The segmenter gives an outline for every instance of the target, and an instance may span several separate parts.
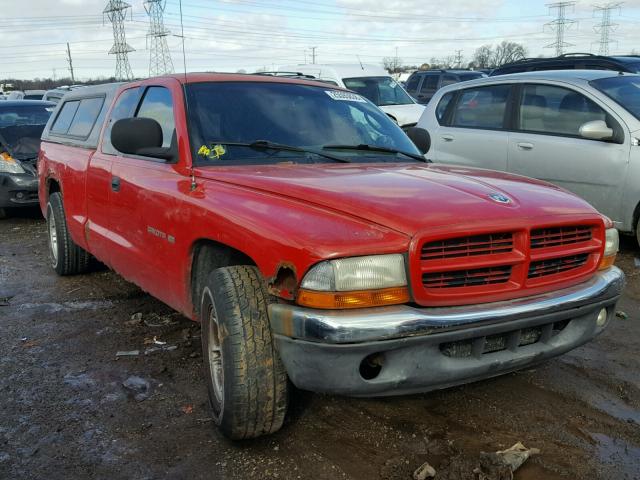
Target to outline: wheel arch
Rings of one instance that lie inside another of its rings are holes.
[[[233,247],[207,238],[200,238],[193,242],[190,251],[190,269],[187,276],[188,280],[190,298],[192,306],[192,310],[196,318],[199,314],[201,293],[210,272],[215,269],[229,266],[246,265],[257,266],[256,262],[249,256],[245,253]]]
[[[51,194],[54,193],[60,193],[62,196],[62,191],[61,182],[57,178],[53,177],[48,177],[46,180],[46,187],[45,192],[46,196],[45,201],[45,206],[48,201]]]

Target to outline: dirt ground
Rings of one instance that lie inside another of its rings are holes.
[[[640,479],[640,269],[634,262],[640,251],[630,239],[624,239],[618,263],[627,273],[628,285],[619,307],[629,318],[617,318],[606,332],[590,344],[534,369],[439,392],[403,397],[363,400],[296,392],[291,411],[283,429],[273,436],[243,443],[229,442],[216,431],[210,420],[201,364],[199,326],[176,314],[112,272],[101,270],[83,276],[60,278],[48,267],[45,222],[35,213],[0,221],[0,478],[5,479],[201,479],[342,479],[410,479],[413,471],[426,460],[438,470],[438,479],[471,479],[481,451],[496,451],[522,441],[526,446],[540,448],[541,454],[528,460],[514,477],[520,480],[591,479]],[[139,356],[116,357],[117,351],[140,350]],[[154,346],[153,338],[168,343]]]

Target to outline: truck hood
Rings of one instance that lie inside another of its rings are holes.
[[[365,220],[411,236],[428,227],[481,222],[496,224],[517,219],[541,217],[599,215],[590,205],[578,197],[559,188],[537,180],[489,170],[431,164],[316,164],[312,165],[290,164],[208,168],[200,168],[195,172],[197,176],[291,198]]]

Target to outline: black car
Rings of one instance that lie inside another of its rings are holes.
[[[549,58],[527,58],[503,65],[493,70],[489,75],[492,76],[533,71],[556,70],[586,69],[593,70],[609,70],[632,73],[640,73],[640,56],[633,55],[615,56],[602,56],[585,53],[569,53],[557,57]]]
[[[414,72],[406,81],[406,91],[420,103],[425,104],[430,100],[437,90],[445,86],[456,83],[486,77],[485,73],[479,71],[463,70],[426,70]]]
[[[40,140],[42,132],[55,106],[55,103],[35,100],[22,100],[18,101],[0,101],[0,218],[6,215],[7,208],[37,205],[38,201],[37,159],[40,146]]]

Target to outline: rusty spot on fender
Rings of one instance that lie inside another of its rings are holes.
[[[297,283],[296,268],[294,264],[290,262],[280,262],[276,270],[276,276],[269,279],[268,288],[270,294],[287,300],[294,300],[295,298],[297,287]]]

